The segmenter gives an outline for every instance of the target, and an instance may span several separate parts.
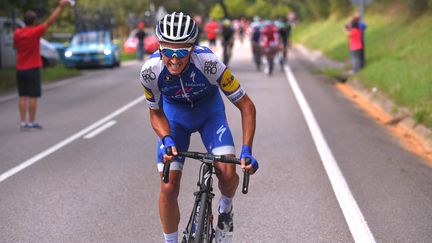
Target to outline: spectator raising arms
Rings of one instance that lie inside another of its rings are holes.
[[[42,61],[40,53],[40,38],[45,32],[55,21],[61,12],[64,6],[71,3],[69,0],[61,0],[58,5],[46,21],[39,25],[37,25],[37,14],[33,11],[27,11],[24,16],[25,28],[15,30],[13,38],[15,47],[17,54],[16,70],[17,84],[19,97],[19,111],[21,122],[20,126],[21,130],[36,129],[42,129],[42,126],[35,122],[37,104],[37,100],[41,95],[41,82],[40,67],[42,67]],[[28,124],[26,118],[27,110],[28,110],[29,115]]]

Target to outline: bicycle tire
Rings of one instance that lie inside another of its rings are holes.
[[[206,229],[206,226],[208,230],[209,225],[209,216],[208,211],[209,213],[208,202],[208,194],[206,193],[202,193],[199,205],[200,205],[200,210],[197,223],[195,237],[195,243],[199,243],[204,242],[205,239],[209,239],[208,232]]]

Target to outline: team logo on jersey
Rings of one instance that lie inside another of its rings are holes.
[[[240,85],[236,78],[233,75],[229,69],[227,68],[223,74],[221,81],[221,88],[225,91],[230,93],[233,92],[238,89]]]
[[[207,74],[216,74],[217,72],[217,61],[206,61],[204,65],[204,72]]]
[[[166,82],[171,82],[173,79],[171,76],[167,75],[166,75],[163,80]]]
[[[196,74],[193,70],[190,76],[191,80],[195,83],[195,76]]]
[[[145,82],[147,83],[151,81],[156,79],[156,75],[155,74],[151,69],[151,67],[148,68],[143,70],[142,69],[141,75],[144,81]]]
[[[145,98],[150,101],[150,100],[154,100],[153,97],[154,97],[152,91],[146,87],[144,87],[144,90]]]
[[[225,132],[227,128],[223,125],[216,131],[217,136],[218,134],[219,136],[218,138],[219,142],[222,142],[222,137]]]

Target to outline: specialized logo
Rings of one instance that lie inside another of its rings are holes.
[[[204,72],[207,74],[216,74],[217,72],[217,61],[206,61],[204,65]]]
[[[220,135],[219,136],[219,142],[223,142],[221,140],[223,135],[225,132],[227,128],[223,125],[217,130],[216,134]]]
[[[151,81],[156,79],[156,75],[155,74],[151,69],[151,67],[148,68],[143,70],[142,69],[141,75],[144,81],[145,82],[147,83]]]
[[[193,70],[190,76],[191,80],[195,83],[195,76],[196,74]]]
[[[221,81],[221,88],[225,91],[231,93],[238,89],[240,85],[236,78],[234,77],[229,69],[226,69],[224,73],[223,74]]]

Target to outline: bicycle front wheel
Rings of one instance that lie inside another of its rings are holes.
[[[210,205],[208,201],[208,194],[206,193],[202,193],[199,205],[200,207],[200,211],[198,217],[196,229],[195,239],[195,243],[208,242],[210,242],[211,237],[212,236],[208,233],[211,232],[209,219]]]

